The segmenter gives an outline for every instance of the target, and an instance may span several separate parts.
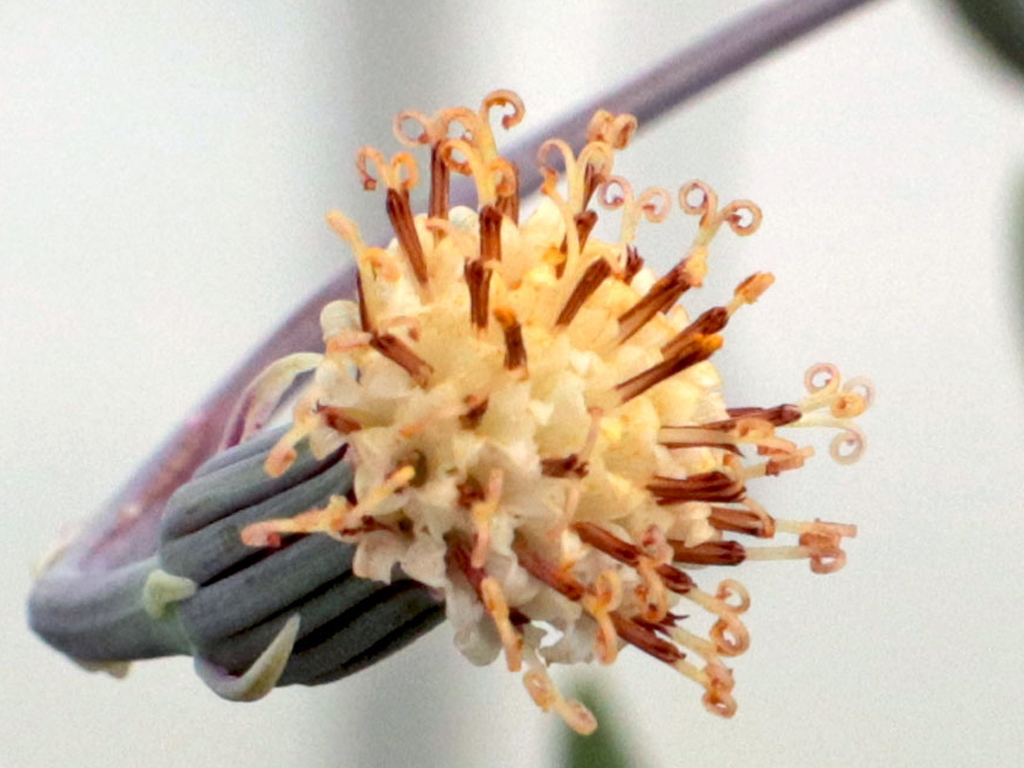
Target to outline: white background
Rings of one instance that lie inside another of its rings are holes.
[[[333,686],[278,691],[257,705],[226,705],[206,690],[181,658],[139,665],[124,682],[82,673],[30,635],[23,622],[30,563],[65,524],[93,510],[227,369],[348,256],[323,223],[324,211],[339,206],[373,227],[382,222],[380,197],[363,196],[351,164],[355,149],[367,141],[390,145],[390,117],[399,109],[476,103],[492,87],[514,87],[528,104],[527,129],[616,83],[752,3],[694,2],[479,5],[354,3],[3,3],[0,10],[0,615],[0,766],[541,766],[555,764],[563,726],[531,705],[516,675],[468,666],[454,650],[446,627],[389,662]],[[879,401],[861,422],[871,438],[868,454],[852,469],[818,458],[806,470],[756,489],[773,513],[855,522],[861,531],[844,572],[822,579],[798,563],[745,565],[753,648],[735,663],[740,712],[729,722],[704,713],[696,687],[635,652],[585,676],[603,682],[639,766],[944,766],[1017,764],[1024,727],[1021,605],[1024,395],[1019,324],[1022,289],[1012,246],[1024,185],[1024,88],[971,43],[939,2],[895,0],[874,5],[729,81],[644,133],[617,167],[643,186],[706,178],[726,197],[752,197],[765,209],[765,226],[752,240],[722,235],[700,307],[719,300],[750,271],[770,269],[779,281],[757,306],[738,315],[720,357],[730,403],[769,404],[799,396],[804,367],[824,358],[875,380]],[[679,217],[641,231],[640,249],[651,264],[671,265],[692,234],[692,221]]]

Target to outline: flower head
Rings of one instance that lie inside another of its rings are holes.
[[[852,525],[775,519],[752,497],[750,487],[763,477],[796,470],[814,453],[780,432],[807,426],[838,428],[831,455],[842,463],[857,459],[865,441],[853,422],[871,402],[870,384],[860,379],[843,384],[835,367],[819,364],[806,373],[807,395],[792,404],[730,408],[712,362],[732,315],[757,299],[774,281],[768,273],[750,275],[725,302],[691,320],[679,300],[704,282],[712,241],[723,225],[742,237],[758,229],[762,212],[746,199],[722,205],[708,184],[690,181],[674,197],[661,188],[637,192],[613,171],[615,154],[626,147],[637,125],[632,116],[598,112],[589,125],[586,145],[577,156],[563,140],[550,140],[540,149],[544,197],[534,213],[520,221],[518,171],[497,152],[488,114],[505,107],[504,128],[520,122],[525,110],[516,94],[497,90],[478,109],[449,108],[432,117],[409,111],[396,117],[395,132],[402,144],[430,149],[429,211],[415,216],[409,194],[421,176],[412,154],[361,149],[357,164],[365,188],[382,190],[396,238],[385,248],[365,244],[356,225],[340,213],[329,214],[330,225],[350,244],[359,268],[358,300],[332,302],[321,313],[326,352],[315,360],[315,379],[295,408],[294,422],[266,462],[269,474],[285,473],[303,439],[318,456],[346,447],[355,471],[353,489],[296,518],[258,523],[242,534],[252,546],[274,545],[282,534],[320,532],[356,545],[355,574],[387,582],[396,568],[443,594],[459,648],[474,663],[490,663],[503,651],[509,670],[525,670],[524,683],[539,707],[555,711],[580,733],[596,726],[584,706],[563,698],[546,672],[551,663],[612,662],[623,647],[632,645],[701,685],[706,708],[725,717],[734,713],[733,676],[723,659],[743,653],[750,639],[741,617],[749,605],[747,590],[733,578],[702,589],[690,571],[705,565],[736,566],[750,559],[806,559],[815,573],[831,573],[845,563],[841,540],[856,533]],[[660,278],[645,266],[634,243],[639,223],[665,220],[677,201],[684,212],[699,217],[696,236],[680,262]],[[448,207],[450,174],[471,175],[478,193],[478,208]],[[617,241],[592,237],[601,210],[616,211],[621,223]],[[777,547],[757,541],[784,537]]]

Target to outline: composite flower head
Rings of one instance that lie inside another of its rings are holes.
[[[630,645],[700,684],[706,708],[724,717],[734,714],[733,676],[725,660],[746,650],[750,639],[741,617],[750,604],[746,589],[732,577],[710,586],[694,576],[702,565],[736,566],[753,559],[806,559],[815,573],[830,573],[845,564],[841,540],[856,533],[849,524],[775,519],[751,495],[760,479],[799,469],[814,451],[795,442],[793,427],[835,427],[830,453],[841,463],[857,459],[865,441],[853,421],[871,402],[871,386],[863,379],[843,383],[835,367],[817,364],[805,376],[807,394],[786,405],[731,404],[710,358],[721,348],[729,320],[773,284],[767,272],[748,276],[718,305],[691,319],[680,301],[706,277],[711,242],[723,227],[742,237],[757,230],[762,212],[750,201],[721,202],[705,182],[688,182],[674,195],[659,187],[637,191],[612,168],[637,126],[632,116],[597,112],[578,155],[561,139],[544,143],[539,158],[545,181],[537,210],[521,216],[517,168],[499,155],[489,121],[492,109],[501,108],[506,129],[522,120],[524,108],[516,94],[498,90],[486,97],[478,111],[454,107],[430,116],[407,110],[396,117],[395,134],[402,144],[429,150],[429,200],[426,213],[414,214],[410,192],[420,181],[419,165],[410,153],[361,149],[357,164],[365,188],[383,194],[395,237],[385,248],[366,243],[354,222],[331,212],[329,224],[350,244],[358,266],[358,300],[328,304],[321,315],[326,352],[285,360],[259,383],[265,406],[298,369],[315,367],[315,378],[295,408],[293,424],[266,462],[269,474],[286,473],[301,440],[320,456],[345,447],[354,468],[354,488],[295,518],[255,524],[242,535],[253,546],[273,546],[283,534],[322,533],[357,545],[353,569],[360,577],[388,581],[396,569],[443,594],[459,650],[474,663],[489,663],[503,653],[508,669],[524,671],[524,684],[540,708],[557,712],[576,730],[589,733],[596,724],[584,706],[562,697],[546,671],[551,663],[611,662]],[[696,235],[679,263],[660,277],[646,267],[635,244],[638,224],[666,219],[675,207],[697,218]],[[448,205],[450,175],[472,176],[479,200],[475,209]],[[591,236],[600,216],[617,218],[619,237],[608,241]]]

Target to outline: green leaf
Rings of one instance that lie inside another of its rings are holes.
[[[617,725],[615,719],[607,706],[608,692],[596,686],[584,685],[577,689],[574,696],[588,707],[598,719],[598,729],[590,736],[581,736],[566,728],[562,729],[566,733],[562,765],[566,768],[638,768],[641,764],[630,748],[629,741]]]
[[[1024,0],[954,0],[961,14],[981,36],[1003,59],[1020,73],[1024,75]]]

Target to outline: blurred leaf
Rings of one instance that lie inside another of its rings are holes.
[[[1020,73],[1024,75],[1024,0],[954,0],[961,14],[1002,58]]]
[[[628,740],[617,725],[614,717],[606,706],[608,695],[606,691],[594,686],[582,686],[575,693],[576,698],[586,705],[596,717],[599,724],[597,730],[589,736],[581,736],[564,727],[566,745],[563,751],[564,757],[562,764],[565,768],[634,768],[639,765],[635,757],[631,755]]]

